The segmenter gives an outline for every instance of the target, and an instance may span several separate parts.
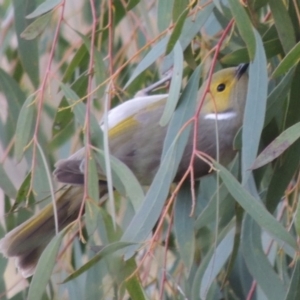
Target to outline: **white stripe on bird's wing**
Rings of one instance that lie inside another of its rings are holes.
[[[168,97],[168,94],[158,94],[160,95],[155,95],[138,97],[134,98],[123,103],[115,107],[108,112],[108,128],[110,129],[112,128],[126,119],[132,116],[147,106],[157,102]],[[100,121],[100,125],[102,130],[104,129],[103,123],[104,122]]]
[[[227,111],[229,112],[219,113],[210,113],[205,115],[204,119],[219,120],[229,120],[235,118],[237,115],[237,113],[232,111]]]

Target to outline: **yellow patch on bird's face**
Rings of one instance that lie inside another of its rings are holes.
[[[205,114],[210,113],[219,113],[224,112],[232,108],[232,103],[230,103],[231,99],[231,94],[235,86],[238,79],[236,77],[236,68],[231,68],[229,69],[225,69],[213,75],[210,86],[210,92],[206,95],[205,102],[203,107],[203,111]],[[202,85],[204,86],[207,84],[205,83]]]

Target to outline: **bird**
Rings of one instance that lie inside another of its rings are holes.
[[[108,136],[110,153],[125,164],[133,173],[143,186],[150,185],[159,166],[165,137],[167,132],[167,126],[161,127],[160,120],[169,94],[160,94],[136,97],[117,106],[108,112]],[[212,75],[209,91],[205,96],[202,108],[198,117],[197,144],[197,149],[216,159],[218,150],[220,163],[227,164],[232,160],[236,152],[233,148],[233,141],[237,132],[242,125],[248,85],[247,64],[240,64],[239,66],[222,69]],[[35,215],[6,234],[0,241],[0,252],[6,257],[15,257],[17,267],[25,278],[33,275],[40,255],[56,233],[53,209],[53,204],[51,203]],[[67,186],[56,201],[59,231],[78,218],[83,197],[84,171],[84,148],[82,148],[66,159],[59,160],[55,165],[54,176],[58,182],[65,183]],[[193,131],[192,129],[175,177],[175,182],[181,178],[189,166],[193,145]],[[210,171],[210,166],[204,161],[200,159],[194,159],[194,166],[195,179],[207,175]],[[207,83],[205,80],[197,94],[198,102],[202,97]],[[219,145],[216,147],[216,120],[218,124]],[[98,168],[99,177],[103,186],[104,173]],[[99,123],[100,127],[103,131],[103,124]]]

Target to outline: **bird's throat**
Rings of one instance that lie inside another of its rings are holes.
[[[204,116],[204,119],[209,120],[230,120],[236,117],[237,115],[237,113],[233,111],[226,111],[228,112],[218,113],[209,113]]]

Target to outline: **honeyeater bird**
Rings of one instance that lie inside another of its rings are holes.
[[[163,142],[166,135],[167,126],[161,127],[159,123],[168,96],[168,94],[140,97],[127,101],[109,111],[108,116],[108,132],[110,153],[124,163],[130,168],[142,185],[150,185],[159,166],[162,152]],[[218,148],[220,163],[227,164],[234,156],[233,141],[236,134],[242,123],[248,84],[248,77],[246,73],[247,64],[243,64],[236,67],[224,69],[215,73],[212,77],[210,91],[206,96],[199,117],[199,127],[197,139],[197,149],[216,159]],[[53,205],[49,204],[40,212],[7,234],[0,242],[0,250],[6,257],[16,257],[17,266],[26,278],[33,274],[40,255],[55,234]],[[57,180],[70,185],[58,198],[56,203],[59,229],[61,230],[77,218],[83,197],[84,169],[84,147],[68,158],[57,162],[54,174]],[[180,164],[175,179],[179,180],[189,166],[193,145],[193,134],[192,129]],[[210,168],[208,164],[200,159],[194,159],[194,176],[198,178],[207,174]],[[218,124],[219,147],[216,146],[216,120]],[[201,98],[206,82],[205,81],[198,93],[198,102]],[[103,178],[103,173],[98,176]]]

